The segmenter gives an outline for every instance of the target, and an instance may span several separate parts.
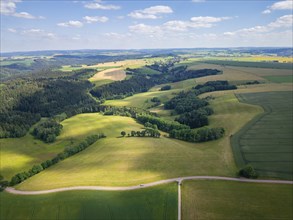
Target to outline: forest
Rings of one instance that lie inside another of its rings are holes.
[[[122,99],[137,93],[144,92],[148,91],[153,86],[171,82],[175,82],[193,78],[196,78],[211,75],[221,74],[222,72],[218,70],[214,69],[189,70],[186,70],[185,66],[181,67],[182,66],[178,67],[172,68],[167,73],[163,72],[158,75],[156,74],[147,76],[145,75],[133,75],[129,80],[118,81],[95,88],[90,91],[92,95],[100,99]],[[164,70],[158,69],[156,70],[166,71],[167,66]],[[169,63],[164,65],[170,66]],[[162,63],[160,66],[164,66]],[[169,87],[163,89],[168,89]]]
[[[1,104],[0,113],[0,138],[11,137],[19,137],[24,136],[32,125],[39,121],[41,117],[52,117],[59,114],[64,113],[65,117],[63,119],[67,118],[79,113],[97,111],[98,109],[98,104],[88,93],[88,91],[92,86],[90,82],[84,80],[72,79],[65,79],[59,78],[53,79],[21,79],[9,81],[2,85],[0,89],[0,100]]]

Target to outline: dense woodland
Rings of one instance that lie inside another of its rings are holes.
[[[41,117],[52,117],[59,114],[64,113],[64,119],[73,115],[84,112],[98,111],[98,107],[97,102],[88,94],[88,90],[93,86],[88,81],[73,79],[53,78],[55,79],[21,79],[9,81],[4,84],[0,87],[0,100],[1,104],[0,111],[0,137],[20,137],[26,134],[31,126],[41,119]]]
[[[60,135],[61,131],[63,127],[62,125],[53,119],[49,119],[51,120],[47,120],[40,123],[33,129],[32,134],[34,136],[38,139],[42,140],[47,143],[51,143],[55,141],[57,136]]]
[[[176,130],[172,130],[169,134],[171,138],[173,138],[190,142],[202,142],[214,140],[221,138],[224,134],[225,132],[224,128],[202,128],[198,129],[188,129]]]
[[[153,86],[166,83],[180,81],[192,78],[196,78],[211,75],[221,74],[222,72],[218,70],[213,69],[191,70],[186,70],[186,66],[182,67],[177,67],[170,69],[170,72],[166,74],[154,75],[147,76],[135,75],[128,80],[118,81],[95,88],[90,91],[92,95],[100,99],[121,99],[132,95],[136,93],[145,92],[149,90]]]
[[[40,123],[32,130],[32,134],[37,138],[47,142],[53,142],[60,133],[62,128],[59,122],[78,113],[91,112],[104,112],[104,115],[119,115],[132,117],[142,124],[149,123],[156,125],[157,128],[163,131],[170,132],[173,130],[192,129],[208,125],[208,116],[213,113],[212,109],[208,107],[208,101],[199,99],[196,95],[209,91],[228,89],[233,88],[224,81],[218,82],[210,82],[203,85],[195,87],[192,91],[180,93],[165,104],[165,109],[172,109],[179,115],[175,121],[167,121],[148,113],[129,108],[106,107],[99,105],[105,99],[120,99],[132,95],[136,93],[145,92],[155,85],[161,84],[210,75],[221,74],[222,72],[214,69],[188,70],[186,66],[179,66],[174,64],[181,60],[176,57],[165,62],[156,62],[146,67],[162,74],[140,75],[135,73],[127,80],[118,81],[98,87],[94,87],[87,79],[94,74],[94,70],[89,69],[85,70],[79,70],[68,73],[44,70],[39,71],[39,75],[34,73],[23,78],[5,81],[0,88],[0,102],[3,103],[0,108],[0,137],[20,137],[26,134],[32,125],[39,121],[43,117],[49,118],[46,122]],[[152,100],[155,106],[161,104],[160,100],[155,97]],[[61,59],[78,59],[78,57],[64,55]],[[162,87],[162,90],[172,89],[169,85]],[[96,96],[96,100],[91,96]]]

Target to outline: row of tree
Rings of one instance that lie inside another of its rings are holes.
[[[225,80],[220,80],[216,81],[209,81],[204,84],[200,84],[194,87],[193,89],[197,90],[195,92],[197,95],[202,94],[208,92],[216,91],[227,90],[232,90],[237,89],[237,86],[229,84],[229,82]]]
[[[190,142],[202,142],[214,140],[221,138],[224,134],[225,132],[224,128],[203,128],[199,129],[187,129],[175,130],[175,129],[168,133],[171,138],[173,138]]]
[[[180,123],[173,121],[166,120],[152,115],[142,114],[141,115],[137,115],[136,119],[139,123],[144,124],[149,123],[157,126],[158,129],[167,132],[169,132],[175,129],[177,130],[184,129],[189,129],[189,126],[180,124]]]
[[[131,137],[150,137],[159,138],[161,135],[159,131],[157,130],[159,129],[155,129],[148,127],[143,130],[139,131],[132,131],[126,136]],[[126,134],[126,132],[125,131],[121,131],[121,135],[124,137]]]
[[[47,160],[38,165],[34,165],[30,170],[23,172],[17,174],[12,177],[10,182],[10,186],[13,186],[20,183],[29,178],[44,170],[57,163],[81,151],[82,151],[94,143],[99,139],[105,137],[105,135],[101,133],[102,134],[93,135],[89,136],[83,141],[77,145],[75,146],[66,147],[64,151],[56,156],[50,160]]]

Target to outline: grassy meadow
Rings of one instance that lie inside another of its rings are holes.
[[[291,220],[293,217],[293,185],[262,184],[258,183],[244,183],[224,181],[212,181],[203,180],[199,181],[184,181],[182,185],[182,220],[186,219],[203,220],[207,219],[212,220],[236,220],[245,220],[250,219],[261,220],[276,219]]]
[[[28,133],[26,136],[19,138],[12,138],[0,139],[0,156],[1,154],[0,161],[1,162],[0,171],[1,175],[3,175],[5,179],[10,180],[11,177],[17,173],[30,169],[34,164],[38,164],[44,161],[53,157],[64,149],[64,147],[70,145],[71,140],[64,140],[59,138],[55,143],[51,144],[47,144],[39,140],[36,139]]]
[[[97,72],[96,74],[89,79],[89,81],[93,82],[103,80],[111,80],[116,81],[125,79],[126,75],[125,71],[123,69],[119,68],[112,68]]]
[[[1,203],[0,210],[0,219],[11,220],[50,220],[54,219],[69,220],[99,219],[103,220],[128,219],[146,219],[144,220],[158,219],[175,220],[177,217],[177,184],[173,183],[164,185],[148,188],[131,191],[122,191],[118,192],[108,191],[71,191],[40,195],[30,195],[22,196],[5,193],[0,193],[0,199]]]
[[[156,61],[163,61],[167,59],[169,59],[172,57],[156,57],[154,58],[134,59],[125,60],[110,62],[99,63],[94,65],[82,65],[75,67],[70,65],[66,65],[62,66],[61,71],[71,71],[81,69],[92,69],[103,70],[115,68],[120,68],[124,69],[129,68],[140,68],[146,65],[148,65],[153,63]]]
[[[233,93],[213,99],[211,103],[216,113],[210,117],[211,127],[222,126],[226,129],[226,136],[219,140],[210,142],[197,144],[185,142],[164,137],[158,139],[154,138],[120,137],[120,133],[123,129],[127,134],[132,130],[137,130],[142,129],[142,125],[136,123],[133,119],[119,116],[103,116],[97,113],[91,114],[81,114],[68,119],[63,122],[64,128],[59,138],[70,141],[73,137],[79,139],[87,135],[103,131],[107,136],[107,138],[100,140],[89,148],[80,153],[57,164],[18,185],[17,188],[25,190],[55,188],[68,186],[85,185],[126,186],[156,181],[162,179],[191,175],[211,175],[234,176],[236,173],[233,156],[230,146],[230,141],[229,137],[231,133],[235,133],[250,120],[262,111],[259,107],[239,102]]]
[[[292,75],[288,75],[286,76],[266,76],[265,78],[270,81],[272,82],[279,83],[292,83],[293,81]]]
[[[257,61],[258,62],[252,61],[244,61],[226,60],[212,60],[212,59],[201,61],[202,62],[214,64],[232,66],[249,67],[262,68],[281,69],[292,69],[292,59],[291,57],[291,62],[275,62]]]
[[[265,111],[264,114],[260,115],[244,127],[233,137],[232,142],[235,155],[236,161],[239,166],[243,166],[243,164],[252,164],[259,174],[263,176],[272,177],[292,179],[293,166],[292,147],[293,146],[292,137],[293,130],[292,125],[292,105],[292,91],[290,92],[277,92],[263,93],[239,94],[238,97],[242,102],[261,105]]]

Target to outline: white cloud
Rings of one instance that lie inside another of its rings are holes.
[[[229,36],[234,36],[239,35],[244,36],[261,34],[268,33],[272,33],[276,31],[278,29],[284,29],[289,28],[290,30],[293,24],[293,15],[284,15],[284,16],[277,18],[275,21],[263,26],[257,26],[249,28],[245,28],[232,32],[225,32],[224,35]]]
[[[212,17],[208,16],[202,17],[204,16],[200,16],[198,17],[192,17],[190,20],[197,23],[213,23],[220,22],[226,20],[231,19],[231,17]]]
[[[180,31],[185,31],[189,29],[190,28],[209,28],[214,26],[214,23],[220,22],[225,20],[232,19],[231,17],[212,17],[208,16],[204,17],[200,16],[201,17],[193,17],[188,21],[177,20],[169,21],[163,24],[164,27],[169,30]]]
[[[45,30],[39,29],[29,29],[21,31],[21,34],[24,35],[32,37],[38,37],[51,39],[55,39],[56,37],[57,36],[53,33],[44,31]]]
[[[56,24],[61,27],[75,27],[79,28],[83,26],[83,23],[79,21],[70,20],[70,21]]]
[[[291,27],[292,29],[293,20],[293,16],[292,14],[290,15],[285,15],[279,18],[275,21],[270,23],[268,26],[268,28],[272,29],[279,28],[286,28],[286,27],[290,28]]]
[[[109,20],[108,17],[102,16],[101,17],[97,16],[86,16],[82,18],[86,21],[85,22],[90,24],[91,23],[101,22],[102,23],[107,22]]]
[[[16,3],[21,2],[21,0],[1,0],[0,9],[0,13],[4,15],[18,17],[18,18],[33,19],[44,19],[44,17],[40,16],[36,17],[27,12],[16,12]]]
[[[193,17],[189,20],[173,20],[166,22],[161,25],[154,26],[143,24],[138,24],[130,26],[129,25],[129,30],[132,32],[142,34],[146,34],[159,35],[161,36],[166,33],[170,34],[171,33],[175,33],[188,31],[189,29],[202,28],[208,28],[213,27],[215,23],[230,19],[232,18],[230,17]]]
[[[16,3],[21,1],[19,0],[1,0],[0,9],[1,14],[10,15],[14,13],[16,9]]]
[[[103,36],[105,36],[109,38],[118,39],[123,39],[131,37],[131,34],[130,33],[126,34],[121,34],[113,32],[108,32],[110,33],[104,33]]]
[[[22,12],[18,13],[14,13],[13,16],[21,18],[32,19],[36,19],[36,17],[26,12]]]
[[[291,0],[285,0],[287,1],[282,1],[274,3],[270,8],[273,10],[292,10],[293,5],[293,1]]]
[[[142,24],[136,24],[138,25],[129,26],[129,29],[131,32],[143,34],[158,34],[162,32],[162,30],[160,26],[154,26]]]
[[[108,10],[117,10],[121,8],[121,7],[117,5],[105,4],[98,0],[98,1],[93,2],[85,4],[84,7],[89,9],[93,9]]]
[[[201,3],[206,1],[204,0],[192,0],[192,2],[197,3]]]
[[[275,10],[293,10],[293,1],[291,0],[283,0],[285,1],[280,1],[275,3],[272,5],[268,7],[269,8],[265,10],[261,13],[265,14],[268,14]]]
[[[17,30],[13,28],[8,28],[7,30],[12,33],[17,33]]]
[[[173,13],[173,9],[168,6],[158,5],[159,6],[154,6],[140,10],[136,10],[128,14],[128,16],[129,16],[136,19],[156,19],[160,18],[161,13],[162,14],[166,14]]]
[[[272,11],[268,9],[266,10],[265,10],[261,13],[264,14],[270,14],[271,12]]]

